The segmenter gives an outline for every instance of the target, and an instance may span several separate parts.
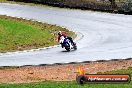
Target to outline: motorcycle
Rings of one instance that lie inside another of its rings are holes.
[[[67,51],[71,51],[71,49],[77,50],[75,49],[77,49],[77,47],[75,43],[73,45],[71,42],[68,38],[66,38],[63,36],[61,36],[60,41],[59,41],[63,49],[63,46]]]

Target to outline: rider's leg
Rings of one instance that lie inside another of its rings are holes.
[[[60,43],[62,48],[64,47],[62,43]]]

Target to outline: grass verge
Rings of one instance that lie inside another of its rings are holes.
[[[132,86],[132,82],[129,83],[131,84],[90,84],[78,85],[75,81],[69,82],[59,82],[49,81],[45,81],[47,82],[32,83],[27,83],[23,84],[25,83],[21,84],[0,84],[0,88],[131,88]],[[131,68],[119,70],[106,72],[102,74],[130,74],[132,77],[132,68],[130,67]]]
[[[4,16],[0,16],[0,52],[14,51],[18,50],[22,51],[20,50],[26,50],[36,48],[38,48],[50,46],[57,44],[56,39],[57,35],[56,35],[59,30],[64,31],[71,36],[75,34],[74,33],[70,31],[65,28],[60,27],[55,25],[52,25],[35,21],[20,19],[21,18],[16,18]]]

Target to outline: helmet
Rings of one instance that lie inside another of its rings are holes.
[[[59,30],[58,35],[62,35],[62,32],[60,31]]]

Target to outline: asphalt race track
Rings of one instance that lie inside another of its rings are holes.
[[[2,15],[6,15],[16,17],[21,17],[23,18],[35,20],[52,24],[56,24],[70,29],[71,30],[75,31],[78,35],[76,39],[75,39],[77,43],[78,49],[77,51],[65,52],[65,50],[60,47],[56,47],[49,49],[43,49],[35,51],[27,52],[20,52],[0,54],[0,66],[12,66],[33,65],[46,64],[63,63],[76,62],[91,61],[102,60],[119,59],[123,59],[132,57],[132,16],[128,15],[118,14],[103,13],[99,12],[85,11],[78,10],[62,9],[51,7],[45,6],[47,7],[37,7],[22,5],[12,4],[8,4],[2,3],[4,4],[0,4],[0,14]]]

